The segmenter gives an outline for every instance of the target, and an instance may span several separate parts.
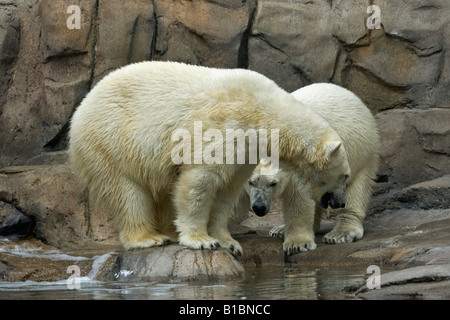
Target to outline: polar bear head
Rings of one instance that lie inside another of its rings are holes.
[[[250,210],[258,216],[264,216],[270,211],[272,203],[281,197],[291,179],[292,175],[300,175],[301,179],[296,179],[296,181],[308,187],[308,189],[300,188],[302,191],[310,190],[312,197],[316,204],[324,208],[330,206],[335,209],[345,207],[345,198],[346,186],[349,181],[350,173],[350,168],[348,162],[344,145],[339,141],[331,141],[323,144],[322,150],[325,161],[320,164],[302,164],[300,170],[285,163],[277,170],[270,173],[270,163],[260,162],[245,185],[245,189],[250,199]]]
[[[245,189],[249,196],[250,200],[250,210],[258,216],[262,217],[270,211],[272,202],[280,198],[284,190],[290,179],[289,173],[280,168],[276,171],[270,172],[270,163],[260,162],[249,179],[247,184],[245,185]]]
[[[307,181],[306,181],[310,186],[313,198],[318,205],[326,209],[329,205],[333,208],[340,208],[345,207],[345,197],[346,187],[351,173],[345,148],[341,141],[327,141],[320,147],[322,155],[321,157],[322,161],[313,165],[313,172],[306,177]]]

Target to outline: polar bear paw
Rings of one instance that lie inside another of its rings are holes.
[[[149,234],[121,237],[121,241],[124,247],[128,250],[132,250],[152,247],[165,245],[170,243],[171,241],[170,237],[160,234],[153,234],[149,233]]]
[[[222,248],[226,248],[230,251],[233,256],[242,256],[243,250],[239,242],[233,239],[227,239],[229,240],[221,241],[220,240],[220,245]]]
[[[285,226],[283,225],[281,225],[279,226],[274,227],[270,230],[269,235],[272,237],[276,237],[283,238],[284,236],[284,232]]]
[[[292,255],[297,253],[309,251],[316,249],[317,246],[313,239],[311,240],[297,240],[285,241],[283,244],[283,248],[284,252],[288,255]]]
[[[333,230],[323,236],[322,241],[325,243],[329,244],[350,243],[354,241],[362,238],[363,234],[363,232],[358,229],[354,230],[352,230],[342,231],[338,229],[339,230]]]
[[[192,236],[187,235],[181,236],[180,234],[179,244],[194,249],[209,249],[214,250],[220,247],[220,244],[218,240],[209,236],[196,235]]]

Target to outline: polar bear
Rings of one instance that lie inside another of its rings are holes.
[[[346,181],[346,197],[345,208],[337,209],[336,226],[322,238],[324,243],[341,243],[350,242],[362,238],[364,232],[362,224],[372,192],[372,185],[376,176],[379,150],[379,138],[376,123],[370,112],[360,99],[350,91],[337,85],[326,83],[319,83],[304,87],[292,93],[295,98],[308,106],[327,121],[339,135],[345,147],[350,168],[351,174]],[[271,202],[275,200],[283,193],[289,179],[289,173],[281,169],[273,176],[262,175],[260,171],[265,164],[261,163],[255,170],[248,182],[247,191],[250,197],[250,207],[253,212],[260,216],[264,215],[268,212]],[[309,209],[315,216],[313,229],[316,233],[319,229],[321,217],[325,214],[324,208],[328,206],[326,199],[325,201]],[[283,237],[285,225],[271,229],[270,235]],[[314,188],[314,184],[310,184],[309,188]],[[256,210],[261,210],[260,215]]]
[[[255,161],[236,161],[229,163],[228,159],[242,158],[242,149],[234,148],[234,142],[240,136],[231,136],[231,149],[219,154],[217,146],[229,147],[230,142],[218,139],[218,132],[228,136],[228,129],[238,129],[245,133],[252,129],[278,132],[277,139],[266,138],[267,152],[275,162],[275,155],[290,167],[293,173],[290,181],[302,180],[317,181],[317,186],[306,196],[318,203],[332,191],[335,195],[334,207],[344,203],[345,178],[351,174],[344,146],[338,134],[318,115],[266,77],[256,72],[240,69],[216,69],[171,62],[156,62],[152,61],[128,65],[110,73],[91,90],[73,114],[69,135],[69,156],[75,172],[94,198],[100,199],[111,213],[116,224],[121,242],[126,249],[144,248],[176,241],[181,245],[196,249],[228,248],[233,254],[240,255],[243,247],[231,237],[227,226],[235,203],[259,160]],[[291,252],[304,248],[314,249],[313,221],[303,212],[305,192],[296,188],[293,184],[284,200],[291,213],[285,227],[285,250]],[[202,132],[208,148],[199,149],[194,137]],[[185,143],[179,148],[180,140],[187,141],[193,136],[194,142]],[[247,148],[251,145],[250,139],[246,143]],[[200,130],[194,126],[201,123]],[[208,163],[202,156],[208,156]]]
[[[263,161],[261,161],[257,166],[246,184],[244,188],[248,196],[249,202],[248,208],[259,217],[266,215],[270,211],[272,203],[280,198],[284,191],[289,181],[290,177],[289,173],[280,167],[274,172],[270,172],[270,164]]]
[[[292,175],[291,169],[281,161],[280,166],[275,172],[271,172],[269,163],[262,161],[257,166],[248,180],[240,197],[234,208],[231,222],[235,224],[239,224],[248,217],[249,211],[260,217],[264,216],[270,212],[272,204],[281,198],[285,190],[288,185]],[[320,229],[320,224],[322,216],[328,212],[316,204],[316,209],[312,228],[314,233]],[[269,234],[274,237],[283,237],[285,226],[281,225],[271,229]],[[305,247],[289,253],[288,254],[310,250],[310,248]]]
[[[280,167],[275,170],[270,169],[271,164],[264,161],[259,162],[248,181],[244,186],[244,190],[239,198],[238,202],[235,203],[231,222],[237,224],[241,223],[248,215],[249,210],[261,218],[270,212],[272,203],[280,199],[290,179],[290,174]]]

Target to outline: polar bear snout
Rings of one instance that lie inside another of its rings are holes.
[[[269,209],[264,202],[258,202],[260,201],[253,203],[251,207],[252,212],[254,212],[257,216],[261,217],[267,214],[269,210]]]
[[[332,192],[326,192],[322,197],[320,203],[321,206],[326,209],[329,206],[334,209],[340,208],[344,208],[345,206],[345,199],[342,197],[336,197],[334,193]]]

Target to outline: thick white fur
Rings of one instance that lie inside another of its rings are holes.
[[[323,191],[333,187],[335,176],[349,172],[344,147],[330,151],[330,146],[340,139],[334,130],[322,118],[261,74],[246,70],[215,69],[170,62],[143,62],[124,67],[109,74],[89,93],[75,112],[71,121],[69,155],[75,169],[92,195],[102,200],[114,218],[124,247],[128,249],[160,245],[172,240],[192,248],[215,248],[219,245],[240,255],[242,248],[229,234],[227,226],[233,207],[256,165],[221,164],[175,165],[170,158],[174,144],[170,137],[176,128],[188,129],[193,137],[193,121],[202,121],[203,130],[210,128],[223,130],[230,128],[246,130],[250,128],[279,129],[279,142],[280,158],[292,168],[293,179],[330,179],[317,194],[308,193],[309,199],[319,200]],[[300,183],[291,186],[289,195],[283,198],[292,212],[287,215],[302,223],[291,223],[293,231],[286,227],[285,240],[291,251],[314,244],[314,235],[302,208],[304,192],[296,188]]]
[[[325,243],[343,243],[362,238],[364,232],[362,223],[371,197],[373,181],[376,177],[379,147],[379,138],[375,121],[370,112],[360,99],[348,90],[333,84],[321,83],[304,87],[292,93],[295,98],[307,105],[330,124],[339,135],[345,147],[350,168],[351,174],[346,183],[346,203],[345,208],[337,209],[337,221],[335,227],[322,238]],[[271,201],[276,200],[272,197],[283,192],[282,188],[286,185],[285,179],[289,179],[288,173],[281,170],[278,174],[268,180],[284,181],[270,189]],[[249,194],[256,193],[256,188],[263,192],[262,185],[268,182],[267,177],[260,175],[257,167],[250,181],[261,180],[260,185],[253,187],[249,187]],[[316,205],[315,210],[315,223],[314,232],[320,228],[320,222],[324,209]],[[285,225],[271,229],[270,234],[274,236],[283,236]],[[314,179],[308,182],[310,188],[315,188],[315,184],[320,183],[320,180]],[[314,216],[314,209],[311,205],[310,214]],[[288,209],[285,214],[291,214]]]

